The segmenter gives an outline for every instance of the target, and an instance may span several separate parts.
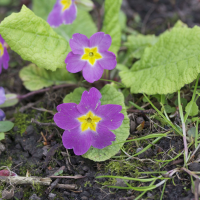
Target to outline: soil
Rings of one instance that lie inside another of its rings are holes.
[[[53,181],[51,186],[29,185],[19,185],[11,186],[8,184],[0,183],[0,191],[4,190],[9,191],[14,188],[14,196],[9,199],[31,200],[45,200],[49,199],[60,200],[69,200],[73,199],[78,200],[131,200],[136,198],[141,193],[131,190],[123,190],[105,187],[107,185],[114,185],[124,187],[127,185],[120,179],[114,182],[112,179],[105,178],[97,179],[96,176],[101,175],[116,175],[133,177],[140,171],[168,171],[181,166],[183,163],[183,156],[160,169],[161,164],[143,161],[142,163],[141,159],[146,159],[169,160],[175,156],[183,150],[183,142],[181,137],[164,138],[154,145],[148,150],[138,156],[139,160],[111,159],[104,162],[94,162],[79,156],[74,155],[73,150],[67,150],[63,147],[61,139],[63,131],[55,126],[46,126],[33,123],[32,119],[45,123],[51,123],[53,115],[47,111],[55,110],[56,106],[62,102],[64,96],[73,90],[73,87],[54,90],[50,90],[44,93],[35,95],[23,100],[14,107],[3,109],[6,113],[7,119],[12,121],[16,124],[11,133],[6,135],[6,139],[2,142],[7,149],[0,154],[0,166],[7,166],[14,172],[20,176],[25,176],[29,174],[32,176],[47,177],[52,175],[62,167],[64,176],[76,176],[80,174],[81,178],[77,179],[52,178]],[[138,1],[128,0],[124,0],[122,8],[127,16],[128,20],[127,25],[144,34],[160,34],[175,23],[179,18],[190,27],[200,24],[200,2],[197,0],[186,1],[188,0],[142,0]],[[28,93],[18,75],[20,69],[29,63],[22,60],[16,53],[9,50],[11,59],[9,69],[3,71],[0,76],[1,84],[8,92],[20,94],[24,94]],[[195,198],[191,190],[191,180],[188,174],[181,172],[171,180],[167,182],[163,198],[165,200],[190,200]],[[140,137],[152,133],[159,133],[163,130],[152,125],[148,117],[150,115],[142,113],[130,114],[130,120],[131,128],[129,137]],[[0,20],[12,11],[18,12],[23,3],[31,8],[31,0],[22,0],[14,5],[0,7]],[[139,151],[149,144],[152,140],[147,140],[140,143],[130,142],[125,145],[128,154],[132,154]],[[141,199],[159,199],[162,191],[162,187],[156,189],[148,192]],[[54,187],[57,183],[62,184],[75,184],[77,187],[73,189],[62,189]],[[190,171],[200,171],[199,166],[191,165]],[[135,128],[145,121],[144,129],[139,131]],[[148,186],[148,183],[140,185],[137,183],[131,182],[135,187],[144,186]],[[98,10],[102,1],[95,1]],[[120,150],[116,156],[125,155]],[[154,122],[162,126],[160,122],[155,120]],[[135,20],[139,15],[139,21]],[[41,108],[48,110],[44,112]],[[169,127],[162,127],[166,129]]]

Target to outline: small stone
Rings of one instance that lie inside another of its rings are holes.
[[[127,187],[127,186],[123,179],[120,179],[116,178],[117,183],[116,181],[115,186],[126,187]],[[126,180],[126,182],[129,182],[129,180]]]
[[[5,151],[6,147],[5,149],[4,143],[3,145],[0,141],[0,150],[1,152]]]
[[[34,132],[35,131],[33,126],[31,125],[29,125],[26,130],[25,133],[26,131],[26,135],[32,135]]]
[[[200,171],[200,163],[192,163],[189,165],[189,169],[192,171]]]
[[[143,117],[138,117],[137,116],[136,121],[138,125],[140,124],[144,121],[145,121]]]
[[[5,199],[11,199],[14,195],[14,190],[12,189],[10,190],[3,190],[2,193],[2,198]]]
[[[137,148],[136,153],[140,152],[140,151],[144,149],[142,148]]]
[[[89,167],[85,166],[84,165],[82,169],[85,171],[88,171],[89,169]]]
[[[84,196],[80,198],[82,199],[80,200],[88,200],[88,197]]]
[[[70,192],[64,191],[64,195],[66,196],[70,196],[72,194]]]
[[[35,194],[34,194],[28,199],[31,200],[41,200],[41,198],[40,198]]]
[[[56,196],[56,194],[51,193],[48,195],[49,199],[50,200],[54,200],[54,199]]]
[[[136,125],[135,121],[132,121],[131,119],[130,124],[130,129],[131,133],[136,130]]]
[[[80,195],[82,198],[83,196],[90,197],[90,193],[86,191],[82,192]]]

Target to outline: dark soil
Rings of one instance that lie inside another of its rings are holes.
[[[37,109],[55,110],[56,106],[62,102],[64,96],[73,90],[73,88],[51,90],[43,94],[39,94],[22,101],[15,107],[3,109],[6,113],[7,119],[11,120],[15,122],[15,126],[11,134],[7,135],[3,143],[7,149],[0,156],[0,166],[7,166],[20,176],[25,176],[29,174],[32,176],[47,177],[52,175],[64,165],[63,175],[70,176],[82,175],[83,177],[79,179],[52,179],[53,183],[50,187],[37,185],[33,186],[15,185],[13,199],[32,200],[36,199],[47,200],[47,199],[64,200],[74,199],[79,200],[131,200],[136,198],[141,193],[130,190],[123,190],[110,188],[103,186],[113,184],[125,188],[126,184],[118,179],[115,183],[111,180],[107,178],[98,179],[94,178],[99,175],[117,175],[135,177],[134,175],[139,171],[167,171],[183,165],[183,157],[179,157],[178,162],[172,162],[162,168],[158,165],[151,162],[143,162],[136,160],[131,160],[127,161],[120,159],[111,159],[105,162],[94,162],[79,156],[74,155],[72,150],[67,150],[62,146],[61,138],[63,131],[57,127],[53,126],[41,126],[31,122],[32,118],[41,122],[48,123],[53,122],[51,113],[40,111]],[[190,27],[200,24],[200,2],[197,0],[186,1],[188,0],[141,0],[139,1],[129,0],[123,2],[123,9],[127,15],[128,19],[128,25],[133,28],[144,34],[159,34],[174,24],[179,19],[186,23]],[[138,156],[139,159],[146,159],[169,160],[175,156],[183,150],[183,146],[182,137],[177,137],[161,139],[157,144],[152,146],[149,150]],[[28,92],[24,87],[21,80],[18,75],[19,70],[28,63],[24,61],[15,53],[10,50],[9,52],[11,59],[9,69],[0,75],[1,85],[6,88],[7,92],[22,94],[26,94]],[[191,191],[191,183],[190,176],[185,173],[178,173],[173,180],[167,182],[163,199],[168,200],[188,200],[195,198]],[[160,133],[160,129],[150,128],[150,122],[147,116],[143,114],[137,114],[130,117],[131,124],[130,137],[140,137],[152,133]],[[31,0],[22,0],[14,5],[0,7],[0,15],[1,19],[13,11],[19,11],[23,2],[31,8]],[[124,146],[128,153],[132,154],[140,150],[150,143],[151,139],[139,144],[140,146],[133,142],[128,143]],[[162,191],[162,186],[156,189],[148,192],[141,199],[159,199]],[[55,182],[61,184],[76,184],[78,188],[69,190],[53,187]],[[12,187],[7,184],[0,183],[0,190],[5,189],[9,191]],[[144,129],[141,131],[135,130],[142,122],[145,121]],[[199,171],[199,166],[190,166],[191,171]],[[136,16],[140,17],[140,21],[136,23]],[[135,186],[139,187],[139,183],[130,183]],[[121,151],[117,155],[124,155]],[[99,0],[97,5],[100,5]],[[161,126],[160,122],[157,122]],[[157,174],[152,175],[157,176]]]

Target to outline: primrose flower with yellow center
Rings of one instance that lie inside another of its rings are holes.
[[[115,68],[117,63],[115,54],[109,51],[108,50],[111,45],[112,40],[110,36],[111,35],[106,34],[102,32],[98,32],[93,35],[89,39],[84,35],[77,33],[73,35],[69,42],[70,46],[72,50],[67,56],[65,60],[65,62],[67,65],[67,70],[72,73],[76,73],[82,70],[83,76],[88,82],[92,83],[100,79],[103,73],[104,69],[111,70]]]
[[[95,148],[100,149],[104,148],[112,144],[116,137],[114,133],[111,131],[120,127],[125,116],[120,112],[122,108],[120,105],[109,104],[105,105],[101,105],[100,99],[102,97],[100,92],[95,88],[91,88],[89,92],[85,91],[82,95],[81,101],[78,105],[74,103],[64,103],[57,106],[58,113],[54,114],[54,120],[57,126],[65,130],[62,137],[63,145],[68,149],[73,149],[76,155],[81,155],[87,152],[92,145]]]
[[[2,66],[4,69],[8,69],[9,55],[7,51],[5,42],[1,35],[0,36],[0,75],[2,71]]]
[[[52,27],[57,27],[61,25],[62,24],[69,24],[74,23],[72,22],[76,19],[77,13],[77,9],[75,4],[75,0],[57,0],[55,5],[53,9],[49,15],[47,21]]]

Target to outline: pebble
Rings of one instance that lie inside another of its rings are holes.
[[[56,194],[51,193],[48,195],[49,199],[50,200],[54,200],[54,199],[56,196]]]
[[[130,129],[131,133],[136,130],[136,125],[135,121],[132,121],[131,119],[130,124]]]
[[[194,171],[200,171],[200,163],[191,163],[189,166],[189,170]]]
[[[127,186],[123,179],[120,179],[116,178],[117,183],[116,181],[115,186],[126,187],[127,187]],[[126,180],[126,182],[129,182],[129,180]]]
[[[137,116],[136,121],[138,125],[140,124],[144,121],[145,121],[143,117],[138,117]]]
[[[84,171],[88,171],[89,169],[89,167],[87,166],[83,166],[83,168],[82,168]]]
[[[35,194],[34,194],[28,199],[31,200],[41,200],[41,198],[40,198]]]
[[[5,149],[5,145],[0,142],[0,153],[4,151],[5,151],[6,147]]]
[[[88,197],[84,196],[80,198],[82,199],[80,200],[88,200]]]

